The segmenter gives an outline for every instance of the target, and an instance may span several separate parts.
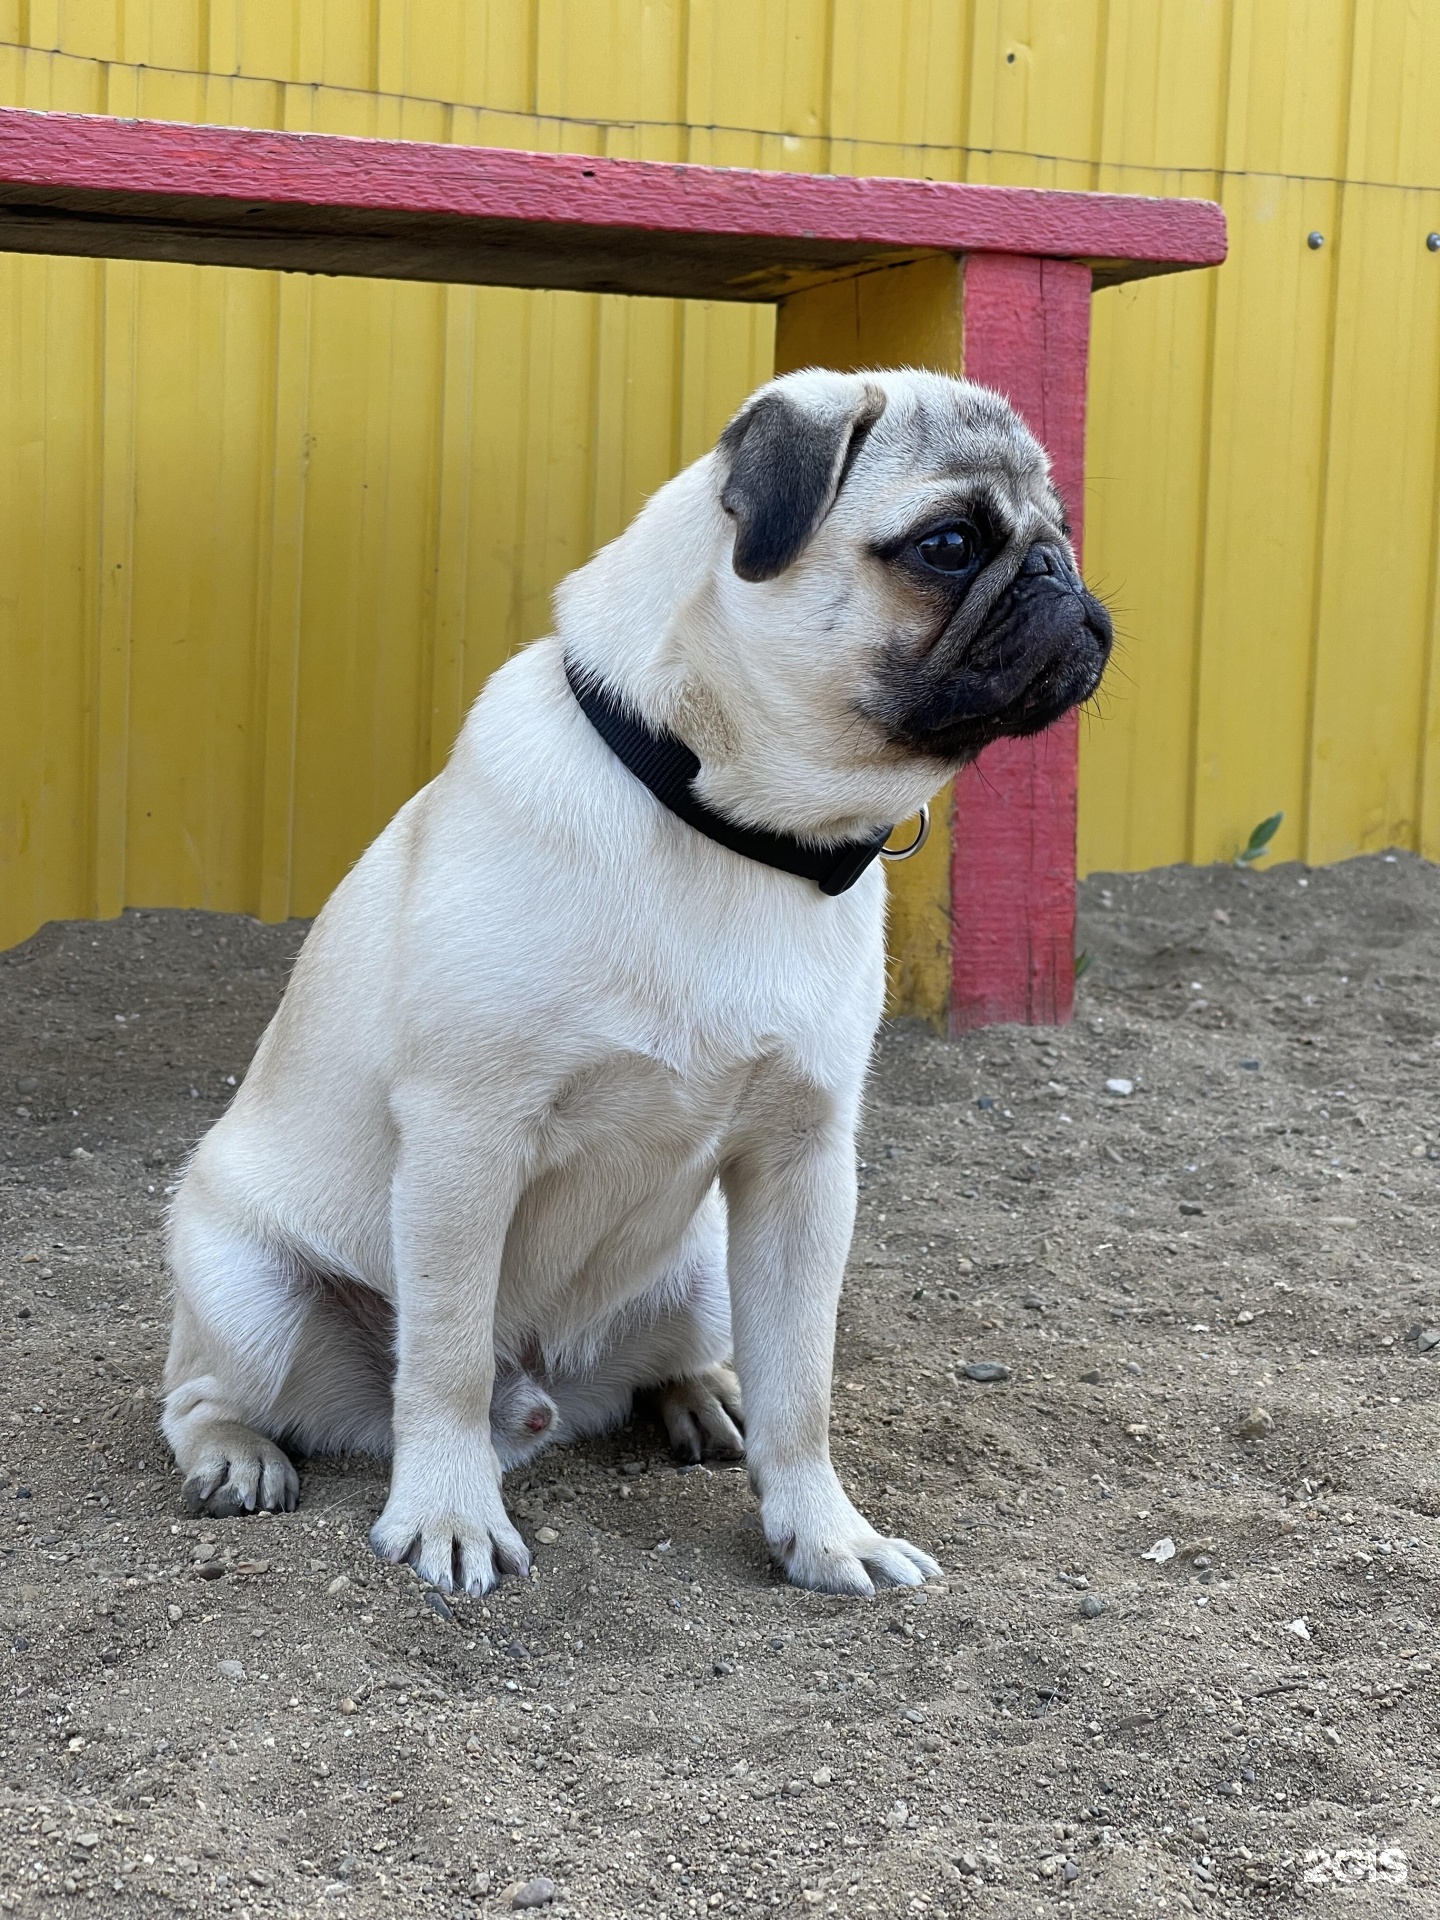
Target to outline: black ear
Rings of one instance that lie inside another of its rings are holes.
[[[797,559],[831,508],[849,469],[886,403],[884,391],[867,383],[833,404],[811,404],[778,388],[765,393],[730,422],[717,446],[729,469],[720,496],[723,507],[737,522],[732,566],[741,579],[756,582],[774,579]]]

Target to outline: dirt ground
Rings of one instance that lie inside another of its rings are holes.
[[[452,1610],[366,1549],[384,1478],[374,1462],[308,1462],[295,1515],[223,1522],[183,1520],[154,1399],[167,1335],[161,1216],[187,1150],[224,1106],[280,991],[303,930],[202,913],[132,913],[110,925],[52,925],[0,961],[0,1304],[7,1342],[0,1420],[0,1907],[22,1913],[470,1916],[504,1909],[522,1885],[576,1919],[721,1913],[881,1915],[1440,1914],[1440,1683],[1435,1675],[1440,1498],[1434,1410],[1440,1371],[1440,869],[1403,855],[1315,871],[1174,870],[1086,883],[1081,941],[1091,961],[1069,1031],[994,1030],[951,1045],[902,1023],[882,1037],[863,1142],[862,1202],[836,1366],[835,1441],[841,1471],[872,1519],[937,1552],[947,1571],[929,1590],[839,1602],[776,1583],[739,1470],[677,1472],[649,1425],[544,1460],[506,1484],[538,1573]]]

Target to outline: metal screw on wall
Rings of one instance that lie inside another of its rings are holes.
[[[1324,246],[1324,234],[1317,230],[1312,230],[1307,237],[1307,246],[1312,250],[1318,250]]]
[[[1426,245],[1428,250],[1432,252],[1440,252],[1440,232],[1431,231],[1426,238]]]

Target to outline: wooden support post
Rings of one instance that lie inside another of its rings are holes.
[[[952,1033],[1003,1022],[1054,1024],[1069,1022],[1073,1011],[1078,720],[1073,713],[1034,739],[998,742],[956,780],[951,874],[952,974],[949,1022]],[[1085,388],[1089,333],[1090,269],[1072,262],[994,254],[972,254],[965,266],[964,365],[966,377],[1005,393],[1050,454],[1054,479],[1066,506],[1077,559],[1083,538]]]
[[[1073,715],[1034,741],[999,743],[957,781],[954,801],[937,801],[931,845],[923,856],[891,873],[890,957],[891,1008],[956,1032],[1005,1020],[1038,1024],[1068,1021],[1073,1003],[1074,887],[1077,729]],[[867,366],[913,365],[967,376],[1006,394],[1049,450],[1079,551],[1083,503],[1084,398],[1091,278],[1088,268],[1068,262],[998,254],[972,254],[963,261],[942,255],[816,286],[779,303],[775,361],[777,373],[817,364],[848,371]]]
[[[779,303],[774,366],[777,374],[811,365],[846,371],[864,367],[911,365],[957,374],[962,356],[962,268],[957,258],[935,254],[915,262],[820,284]],[[952,979],[951,810],[948,792],[933,803],[931,840],[920,856],[889,869],[889,1011],[920,1016],[943,1030],[947,1022]]]

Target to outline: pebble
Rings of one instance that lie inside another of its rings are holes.
[[[1274,1432],[1275,1424],[1273,1417],[1265,1408],[1256,1407],[1248,1414],[1237,1429],[1237,1436],[1245,1440],[1258,1440],[1266,1438]]]
[[[437,1591],[432,1589],[425,1592],[424,1599],[425,1604],[441,1621],[450,1622],[454,1619],[453,1612],[442,1595]]]
[[[713,1661],[713,1671],[716,1676],[721,1677],[729,1676],[735,1672],[735,1666],[733,1662],[727,1659],[721,1658]]]
[[[1010,1379],[1010,1368],[999,1361],[972,1361],[964,1365],[961,1371],[965,1378],[978,1383],[996,1383]]]
[[[15,1082],[17,1092],[23,1096],[34,1093],[38,1087],[38,1079],[32,1075],[21,1075]]]
[[[830,1767],[822,1766],[814,1771],[811,1776],[812,1784],[818,1787],[828,1786],[832,1781],[833,1776]]]
[[[167,1606],[167,1618],[172,1625],[177,1624],[183,1617],[183,1609],[178,1605],[173,1603]]]
[[[244,1664],[236,1659],[220,1659],[217,1663],[218,1671],[227,1678],[238,1681],[243,1681],[246,1677]]]
[[[193,1566],[192,1571],[195,1578],[208,1581],[214,1581],[224,1576],[227,1571],[225,1563],[218,1559],[211,1559],[199,1563]]]
[[[344,1573],[340,1573],[331,1580],[327,1586],[326,1591],[328,1596],[337,1596],[350,1586],[350,1581],[348,1575]]]
[[[542,1526],[536,1532],[536,1539],[539,1543],[548,1545],[557,1543],[560,1534],[554,1527]]]
[[[1082,1618],[1089,1619],[1098,1618],[1105,1610],[1105,1602],[1101,1596],[1094,1594],[1086,1594],[1080,1601],[1079,1611]]]
[[[512,1909],[534,1909],[553,1902],[556,1892],[555,1883],[546,1876],[538,1876],[520,1887],[512,1896],[510,1902]]]
[[[1192,1559],[1192,1566],[1198,1572],[1203,1572],[1209,1570],[1212,1564],[1211,1557],[1204,1553],[1196,1553]]]
[[[1101,1384],[1103,1380],[1103,1374],[1099,1368],[1091,1368],[1079,1376],[1080,1382],[1084,1384],[1095,1385]]]
[[[88,1850],[95,1848],[99,1843],[99,1832],[76,1833],[75,1844],[83,1849]]]
[[[1178,1210],[1182,1216],[1193,1217],[1202,1217],[1205,1210],[1203,1206],[1198,1203],[1186,1202],[1180,1202]]]
[[[1105,1088],[1107,1092],[1120,1097],[1128,1097],[1134,1093],[1134,1083],[1130,1079],[1119,1077],[1107,1079],[1105,1083]]]
[[[273,1884],[275,1876],[272,1872],[258,1867],[250,1867],[246,1873],[246,1878],[253,1885],[257,1887],[267,1887]]]
[[[1440,1328],[1423,1328],[1416,1334],[1416,1345],[1419,1352],[1424,1353],[1431,1351],[1440,1346]]]

